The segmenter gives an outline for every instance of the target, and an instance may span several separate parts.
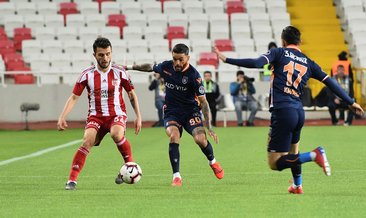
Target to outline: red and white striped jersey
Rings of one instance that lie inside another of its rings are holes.
[[[81,75],[78,79],[74,87],[73,92],[76,95],[80,96],[86,86],[88,91],[89,107],[89,111],[88,116],[98,116],[96,117],[107,116],[126,115],[126,109],[124,101],[122,97],[122,92],[124,88],[128,92],[134,89],[132,82],[129,75],[123,67],[117,65],[111,64],[109,68],[106,72],[99,71],[96,66],[92,66],[84,70]]]

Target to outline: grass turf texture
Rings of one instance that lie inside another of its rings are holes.
[[[280,173],[268,170],[266,159],[266,141],[268,129],[263,127],[247,128],[216,128],[221,143],[214,145],[215,156],[225,169],[225,178],[220,181],[215,178],[204,156],[188,134],[184,133],[181,143],[181,172],[183,179],[183,187],[171,187],[171,171],[168,156],[168,140],[162,128],[143,129],[139,136],[135,136],[131,130],[127,130],[127,136],[133,147],[134,158],[143,169],[143,179],[136,185],[115,185],[114,179],[122,163],[122,158],[108,134],[100,147],[93,148],[78,181],[77,191],[65,191],[64,187],[74,153],[79,145],[72,146],[37,157],[19,161],[0,167],[0,217],[113,217],[126,215],[132,217],[169,217],[173,216],[184,217],[249,217],[268,216],[273,217],[298,215],[302,217],[360,217],[366,206],[366,166],[365,126],[339,127],[305,127],[302,132],[301,151],[309,151],[319,145],[324,145],[332,167],[332,177],[326,177],[319,166],[313,163],[303,164],[304,195],[291,195],[287,193],[288,182],[291,177],[290,169]],[[0,161],[23,155],[81,138],[83,133],[82,129],[74,129],[63,132],[51,131],[30,131],[26,132],[0,131]]]

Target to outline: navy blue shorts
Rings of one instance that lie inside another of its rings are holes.
[[[174,109],[170,109],[164,108],[164,125],[166,129],[170,126],[177,126],[180,132],[180,136],[182,136],[183,130],[183,128],[190,134],[192,135],[192,131],[196,128],[199,127],[203,127],[202,116],[199,108],[189,109],[191,110]]]
[[[304,124],[305,115],[303,109],[288,108],[282,108],[280,109],[274,109],[271,113],[271,120],[269,136],[270,138],[267,151],[270,152],[288,152],[290,149],[290,145],[299,142],[301,130]]]

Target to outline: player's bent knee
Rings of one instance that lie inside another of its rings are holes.
[[[179,143],[180,137],[180,135],[178,131],[173,131],[169,134],[170,142],[171,143]]]
[[[207,144],[207,140],[205,134],[198,134],[200,135],[195,135],[194,138],[195,143],[201,146],[202,147],[206,145]]]

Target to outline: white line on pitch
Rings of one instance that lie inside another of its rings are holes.
[[[67,147],[68,147],[75,144],[79,143],[83,140],[80,139],[79,140],[75,140],[67,143],[52,147],[35,152],[24,156],[17,157],[2,161],[0,161],[0,166],[6,165],[14,162],[30,158],[39,156],[44,154],[50,152]]]

